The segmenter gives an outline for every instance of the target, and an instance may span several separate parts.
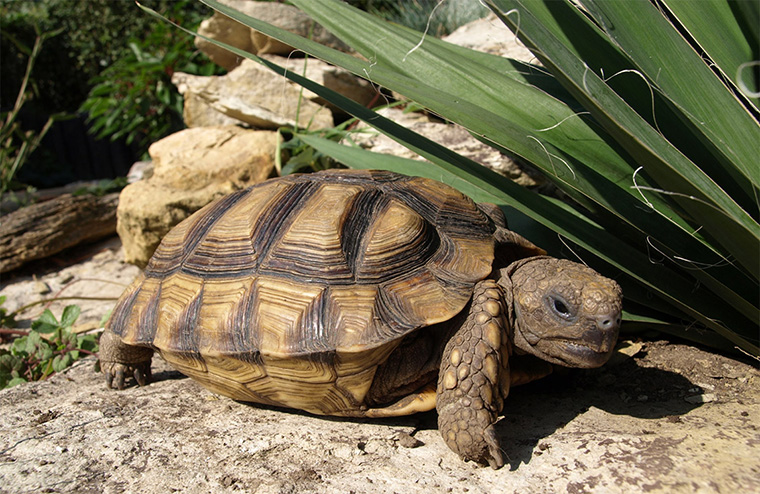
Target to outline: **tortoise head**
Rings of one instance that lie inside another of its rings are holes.
[[[618,284],[583,265],[565,260],[540,256],[517,261],[501,272],[510,279],[501,282],[511,286],[514,311],[514,343],[517,348],[551,363],[572,367],[591,368],[604,364],[611,355],[617,339],[621,318],[622,293]]]

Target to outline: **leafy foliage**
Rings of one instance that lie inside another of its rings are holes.
[[[15,318],[13,313],[9,314],[6,308],[2,306],[8,298],[4,295],[0,295],[0,327],[15,327]]]
[[[358,131],[350,129],[357,123],[356,119],[350,119],[335,127],[313,131],[288,128],[279,129],[279,133],[285,137],[280,146],[280,151],[285,151],[288,158],[284,165],[278,165],[279,174],[283,176],[299,172],[313,172],[342,166],[329,154],[323,152],[306,141],[304,137],[310,136],[334,142],[339,142],[351,139],[351,135]],[[278,159],[282,153],[277,152]]]
[[[91,131],[99,138],[108,137],[113,140],[125,138],[127,143],[137,142],[144,152],[149,144],[183,128],[183,98],[171,82],[172,75],[177,71],[201,75],[217,74],[221,69],[209,61],[202,53],[193,49],[191,40],[182,36],[165,24],[156,24],[148,33],[139,38],[134,38],[127,43],[129,50],[91,81],[94,85],[79,110],[88,113],[88,121],[92,123]]]
[[[44,379],[68,367],[83,354],[92,354],[97,351],[97,341],[94,334],[78,335],[72,332],[71,328],[80,314],[80,308],[74,304],[64,308],[60,321],[47,309],[32,324],[32,328],[27,335],[15,338],[9,350],[0,350],[0,389],[13,386],[29,381]]]
[[[85,195],[93,195],[99,197],[101,197],[109,193],[121,191],[128,184],[127,177],[116,177],[118,178],[108,180],[106,179],[100,181],[95,185],[79,188],[72,194],[76,196]]]
[[[0,31],[27,46],[32,46],[35,36],[35,25],[42,32],[61,30],[61,34],[40,54],[39,63],[31,76],[35,106],[49,112],[75,112],[85,99],[91,87],[89,81],[129,52],[127,40],[141,39],[155,27],[155,21],[147,16],[135,15],[138,10],[133,1],[93,0],[82,1],[60,0],[36,0],[32,1],[0,1]],[[0,102],[4,108],[12,103],[25,71],[25,62],[13,44],[3,42],[0,46],[0,59],[2,59],[3,83],[0,87]],[[164,13],[170,18],[191,26],[197,25],[209,11],[201,4],[192,0],[143,0],[139,2]]]

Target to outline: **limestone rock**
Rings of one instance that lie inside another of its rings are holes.
[[[459,28],[442,40],[461,46],[483,52],[497,55],[531,63],[538,64],[538,60],[496,16],[492,13],[486,17],[469,23]]]
[[[222,112],[218,111],[212,106],[200,95],[188,91],[184,94],[183,113],[183,120],[188,127],[209,127],[231,125],[240,125],[245,126],[244,122],[232,117],[226,115]],[[184,73],[175,73],[173,79],[180,82],[180,92],[187,87],[184,83]]]
[[[121,193],[117,215],[117,231],[124,245],[126,261],[141,266],[145,265],[165,234],[174,226],[194,212],[215,199],[264,180],[272,174],[277,144],[277,133],[269,131],[252,131],[233,126],[186,129],[153,144],[148,151],[155,162],[153,174],[149,179],[129,184]]]
[[[369,106],[379,91],[373,85],[366,80],[358,77],[346,70],[329,64],[315,58],[303,58],[285,57],[277,55],[265,55],[261,57],[269,60],[291,71],[304,75],[309,79],[355,101],[364,106]],[[311,91],[304,89],[304,97],[319,104],[326,104],[328,103]],[[289,81],[287,82],[300,90],[300,87]],[[337,109],[331,107],[334,111]]]
[[[520,185],[531,187],[541,185],[544,181],[539,173],[527,167],[522,166],[509,157],[504,155],[497,150],[477,140],[465,129],[457,125],[433,121],[423,115],[414,113],[405,114],[400,109],[389,108],[378,111],[380,114],[422,135],[511,179]],[[371,130],[351,134],[351,139],[357,144],[364,148],[375,152],[421,160],[420,156],[385,135],[375,132]],[[361,124],[359,129],[370,127],[365,124]]]
[[[300,91],[299,87],[288,83],[284,78],[255,62],[246,59],[240,66],[223,76],[198,76],[182,73],[174,73],[172,81],[186,98],[185,115],[185,123],[190,127],[203,126],[225,116],[230,117],[217,121],[244,123],[256,128],[273,129],[284,126],[298,126],[302,128],[308,126],[313,129],[333,127],[332,113],[323,106],[305,99],[301,102],[300,109],[297,103]],[[199,109],[197,99],[201,100],[213,110],[210,114]]]
[[[319,25],[315,24],[309,16],[294,7],[280,3],[245,0],[222,0],[223,3],[234,9],[253,17],[304,37],[308,37],[322,44],[344,51],[350,50],[347,46]],[[293,48],[256,31],[250,29],[222,14],[215,12],[212,17],[203,21],[198,30],[199,34],[225,43],[255,54],[262,54],[266,53],[286,55],[293,51]],[[240,57],[201,38],[196,38],[195,44],[202,51],[207,54],[212,61],[229,70],[233,69],[241,63]]]

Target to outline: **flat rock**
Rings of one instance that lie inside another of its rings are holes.
[[[239,403],[211,393],[167,367],[159,358],[154,363],[155,382],[144,388],[132,387],[121,392],[105,389],[102,376],[93,372],[93,359],[87,359],[52,379],[0,391],[0,476],[3,492],[102,492],[106,493],[225,492],[414,493],[447,492],[490,493],[546,492],[665,493],[721,492],[752,492],[758,486],[760,466],[755,445],[760,441],[760,397],[757,371],[749,366],[687,346],[649,344],[646,357],[631,360],[609,369],[565,372],[513,390],[497,430],[509,463],[499,471],[463,462],[445,446],[436,428],[435,413],[375,421],[322,418],[285,410]],[[669,371],[665,348],[681,353],[730,363],[748,376],[752,384],[735,381],[719,385],[715,403],[687,404],[681,396],[695,379]],[[645,404],[625,398],[637,388],[652,398]],[[620,385],[598,386],[597,378],[612,372]],[[396,438],[410,435],[417,447],[406,447]]]
[[[483,18],[463,25],[447,36],[442,39],[451,43],[483,52],[497,55],[531,63],[538,63],[536,57],[525,47],[508,27],[492,13]]]
[[[96,243],[71,249],[57,257],[35,263],[0,278],[0,295],[7,296],[3,307],[12,312],[24,306],[45,300],[50,302],[31,306],[16,317],[20,328],[29,328],[32,322],[45,308],[49,308],[56,317],[60,317],[66,305],[75,304],[80,306],[81,312],[75,327],[97,327],[104,316],[108,314],[125,288],[135,279],[141,270],[135,266],[124,262],[124,255],[120,239],[115,235]],[[41,293],[37,291],[38,284],[43,284],[49,289],[49,293]]]
[[[259,129],[276,129],[283,126],[318,129],[333,127],[333,119],[331,111],[319,104],[304,98],[299,106],[300,87],[288,83],[286,79],[254,61],[245,59],[237,68],[222,76],[198,76],[178,72],[173,75],[172,81],[177,87],[179,92],[188,99],[185,106],[183,117],[188,127],[200,127],[217,122],[242,124]]]

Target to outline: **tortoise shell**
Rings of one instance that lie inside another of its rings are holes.
[[[152,347],[179,370],[214,391],[236,399],[292,407],[322,414],[342,414],[361,406],[377,368],[409,332],[448,320],[460,312],[471,298],[474,284],[491,274],[494,255],[493,222],[470,199],[451,187],[432,180],[380,171],[336,170],[277,178],[229,195],[207,206],[177,225],[164,239],[141,276],[125,292],[110,318],[109,329],[127,344]]]

